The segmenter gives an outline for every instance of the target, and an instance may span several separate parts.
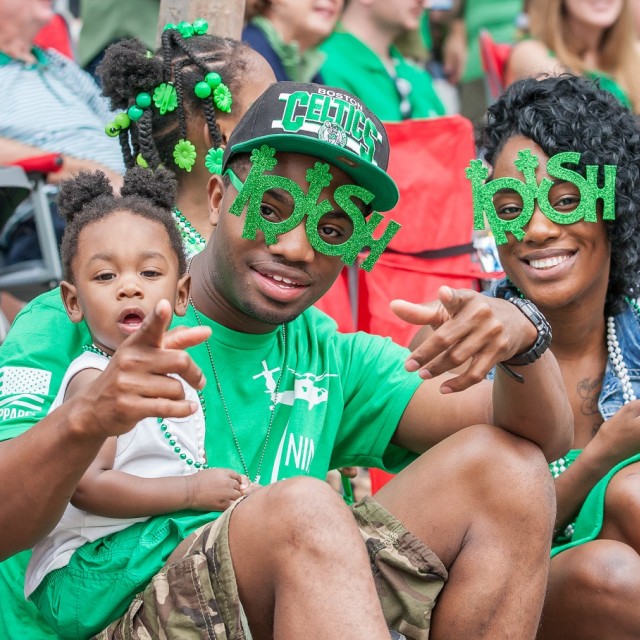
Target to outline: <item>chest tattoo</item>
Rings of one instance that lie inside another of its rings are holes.
[[[582,416],[585,416],[586,420],[592,423],[592,437],[596,434],[602,423],[602,419],[599,412],[598,405],[598,400],[603,379],[603,376],[598,376],[594,378],[585,378],[579,381],[576,388],[577,394],[580,400],[580,412]]]

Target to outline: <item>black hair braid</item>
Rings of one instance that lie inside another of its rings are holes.
[[[213,147],[215,148],[220,147],[223,143],[223,137],[216,118],[214,103],[212,97],[210,97],[203,100],[203,106],[205,118],[212,141]]]
[[[137,122],[131,124],[130,130],[131,132],[131,138],[132,156],[133,160],[132,167],[137,164],[137,157],[140,152],[139,133],[139,126]]]
[[[216,55],[212,60],[208,58],[203,60],[193,43],[193,39],[185,39],[180,33],[175,37],[174,41],[177,46],[187,57],[187,59],[201,71],[204,78],[210,70],[206,62],[220,62],[220,58]],[[217,121],[214,104],[212,98],[207,98],[202,101],[205,118],[214,148],[223,145],[223,137]],[[184,80],[182,72],[183,68],[189,66],[186,59],[176,72],[176,76],[180,76],[184,92]],[[218,44],[222,47],[229,48],[227,39],[220,39]],[[184,100],[184,93],[182,97]]]
[[[161,163],[161,162],[153,137],[153,125],[152,127],[153,115],[151,109],[145,109],[142,116],[137,122],[138,130],[138,137],[140,152],[150,168],[156,169]]]
[[[183,78],[182,69],[187,66],[188,66],[194,63],[188,58],[177,63],[174,69],[175,81],[174,80],[178,99],[178,109],[177,107],[180,134],[182,139],[186,138],[187,134],[186,120],[184,106],[185,95],[184,94]]]
[[[171,63],[173,58],[172,53],[172,39],[171,30],[165,29],[162,34],[161,39],[161,45],[163,70],[162,72],[163,82],[167,82],[171,81]]]

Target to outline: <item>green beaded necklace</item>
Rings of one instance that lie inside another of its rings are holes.
[[[180,210],[174,207],[172,213],[176,224],[183,240],[184,245],[188,255],[192,255],[201,252],[204,248],[207,241],[196,229]]]
[[[163,418],[157,416],[156,420],[168,446],[172,448],[174,453],[188,466],[192,467],[198,470],[209,468],[206,462],[194,460],[184,453],[171,432],[169,432],[168,427]],[[93,353],[104,357],[110,360],[111,356],[93,344],[82,346],[83,351]],[[206,424],[206,408],[203,392],[202,390],[197,390],[198,397],[202,408],[204,419]]]

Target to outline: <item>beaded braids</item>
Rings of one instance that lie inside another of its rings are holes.
[[[119,137],[126,168],[130,168],[137,162],[143,166],[157,167],[161,164],[173,170],[177,167],[190,171],[195,159],[195,147],[187,139],[187,120],[201,113],[206,122],[213,146],[204,163],[213,174],[221,168],[223,138],[218,122],[216,111],[229,112],[232,105],[231,95],[238,96],[242,77],[248,68],[250,47],[238,41],[206,34],[207,23],[197,19],[193,24],[167,25],[162,33],[161,46],[155,54],[149,51],[143,43],[136,39],[122,40],[109,47],[98,70],[104,94],[110,101],[112,110],[122,110],[106,128],[107,134]]]
[[[611,248],[611,264],[605,306],[605,315],[615,315],[625,308],[624,297],[637,298],[640,294],[640,206],[636,192],[640,179],[640,128],[637,118],[608,92],[601,89],[592,80],[568,74],[560,76],[519,80],[508,87],[504,94],[488,109],[486,122],[479,138],[479,146],[484,149],[487,162],[492,165],[508,140],[513,136],[521,135],[534,141],[550,157],[562,152],[575,151],[582,153],[578,171],[584,174],[586,165],[616,165],[616,219],[604,221]]]
[[[115,195],[109,181],[103,172],[82,172],[76,177],[61,184],[58,192],[57,201],[59,211],[66,221],[65,230],[61,245],[61,255],[64,280],[74,283],[72,264],[77,252],[80,233],[87,225],[106,218],[114,212],[125,211],[161,224],[167,232],[170,244],[177,258],[179,275],[184,275],[187,269],[185,253],[181,237],[175,224],[171,209],[175,198],[176,182],[174,175],[166,169],[160,168],[152,171],[141,167],[133,167],[125,173],[120,195]]]

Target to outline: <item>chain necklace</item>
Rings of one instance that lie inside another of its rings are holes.
[[[287,355],[286,328],[282,323],[281,328],[283,344],[283,359],[279,377],[274,392],[273,399],[268,426],[255,476],[253,482],[259,484],[261,476],[260,472],[272,430],[281,381],[282,381]],[[226,401],[224,396],[208,339],[204,343],[207,351],[217,388],[234,443],[240,459],[245,474],[250,480],[250,473],[240,446],[238,438],[232,422]],[[194,311],[195,317],[199,326],[203,326],[200,316],[190,296],[190,303]]]
[[[171,447],[176,456],[186,465],[197,470],[208,468],[204,446],[204,431],[199,423],[198,427],[198,431],[197,435],[199,460],[195,460],[186,453],[178,443],[175,435],[170,432],[168,427],[163,418],[157,416],[156,420],[160,430],[163,434],[165,443]],[[82,346],[83,351],[93,353],[104,357],[110,360],[111,356],[93,344]],[[206,412],[204,399],[202,390],[197,390],[198,397],[202,408],[205,421],[206,421]]]
[[[192,254],[199,253],[206,246],[206,240],[197,230],[181,211],[175,207],[174,207],[172,211],[173,216],[184,243],[187,253]]]

